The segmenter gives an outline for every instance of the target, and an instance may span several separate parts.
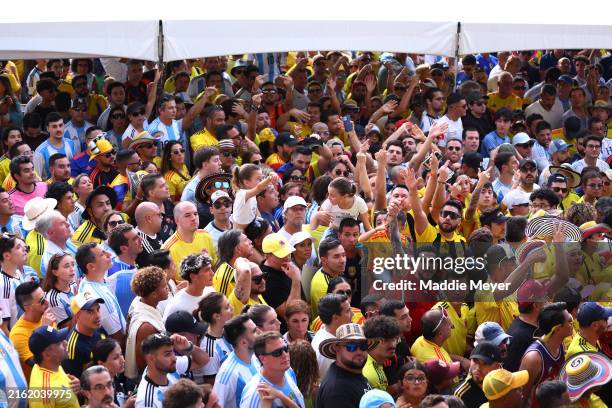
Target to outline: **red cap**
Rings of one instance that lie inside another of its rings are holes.
[[[445,380],[454,378],[460,373],[461,367],[459,362],[453,362],[449,364],[444,361],[437,359],[433,359],[425,362],[424,365],[427,371],[427,375],[428,379],[431,384],[437,385],[441,383]]]
[[[536,280],[532,279],[528,279],[520,286],[517,292],[517,300],[519,305],[527,305],[534,302],[546,301],[547,297],[547,289],[543,284]]]

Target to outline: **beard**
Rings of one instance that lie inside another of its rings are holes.
[[[363,363],[357,363],[353,360],[349,359],[341,359],[341,363],[346,367],[350,369],[359,370],[363,369],[366,363],[367,359],[367,357],[363,358]]]

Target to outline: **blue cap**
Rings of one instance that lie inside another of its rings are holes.
[[[596,302],[585,302],[579,306],[577,313],[577,319],[580,326],[583,327],[589,326],[592,323],[599,320],[605,320],[612,316],[612,307],[604,307],[600,305]]]
[[[390,404],[390,408],[396,408],[395,402],[392,396],[388,393],[384,391],[376,389],[374,389],[365,393],[362,397],[359,404],[359,408],[378,408],[384,404]]]
[[[573,85],[573,80],[571,76],[567,75],[561,75],[560,77],[559,75],[558,81],[561,82],[571,85]]]
[[[475,344],[479,344],[483,341],[487,341],[492,343],[496,346],[498,346],[504,341],[513,337],[506,333],[503,329],[498,323],[494,322],[485,322],[480,325],[477,329],[475,333]]]
[[[29,339],[29,348],[33,355],[39,355],[50,345],[59,343],[67,339],[69,328],[66,328],[59,330],[51,326],[44,325],[34,330]]]
[[[549,147],[549,152],[552,154],[559,151],[563,151],[573,146],[572,144],[567,144],[564,140],[560,139],[556,139],[551,142],[551,143]]]

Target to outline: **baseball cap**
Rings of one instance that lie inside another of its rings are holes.
[[[524,158],[520,160],[519,164],[519,168],[521,169],[530,164],[531,165],[537,168],[537,164],[536,163],[533,159],[528,158]]]
[[[499,148],[498,152],[501,153],[507,152],[516,155],[517,153],[516,149],[512,144],[508,143],[502,143],[499,147]]]
[[[573,80],[571,76],[567,75],[560,75],[558,79],[559,82],[562,82],[566,84],[573,85]]]
[[[477,92],[471,92],[467,97],[467,102],[470,103],[476,102],[483,99],[488,99],[488,96],[476,91]]]
[[[380,128],[376,125],[372,125],[372,126],[369,132],[367,133],[378,133],[380,135],[381,133]]]
[[[288,145],[292,146],[297,144],[298,143],[298,139],[294,136],[288,132],[280,132],[276,137],[274,142],[276,146],[287,145]]]
[[[568,178],[564,175],[560,173],[555,173],[550,175],[547,181],[547,184],[550,185],[554,182],[563,182],[567,183],[568,182]]]
[[[503,342],[508,339],[512,338],[512,336],[506,333],[502,327],[498,323],[494,322],[484,322],[478,326],[475,332],[475,338],[474,345],[477,346],[484,342],[484,343],[489,342],[493,344],[497,348]]]
[[[287,240],[281,235],[277,233],[272,233],[265,237],[262,243],[262,249],[265,254],[270,254],[270,253],[279,258],[284,258],[286,257],[295,251],[295,248],[287,242]]]
[[[203,335],[206,331],[208,326],[204,323],[198,322],[190,312],[182,310],[178,310],[168,315],[165,324],[165,328],[168,333],[175,333],[186,332],[198,335]]]
[[[513,189],[508,192],[504,197],[502,201],[506,206],[510,211],[515,207],[529,203],[530,194],[518,189]]]
[[[33,355],[39,355],[50,345],[59,343],[67,339],[69,328],[58,330],[51,326],[43,325],[33,331],[28,341],[29,348]]]
[[[523,144],[530,143],[532,146],[535,142],[535,140],[531,138],[527,134],[523,132],[518,132],[520,133],[515,134],[512,139],[512,144],[515,146],[521,144]]]
[[[494,362],[502,362],[502,358],[499,350],[498,345],[490,341],[480,341],[475,347],[470,355],[470,359],[477,359],[482,361],[488,365]],[[506,336],[511,337],[507,333]]]
[[[517,292],[517,301],[520,306],[527,306],[535,302],[543,302],[547,300],[547,292],[546,288],[543,284],[538,281],[534,279],[529,279],[522,283]]]
[[[585,302],[579,306],[576,317],[580,326],[585,327],[598,320],[602,320],[607,319],[612,315],[612,307],[604,307],[596,302]]]
[[[391,395],[385,391],[377,389],[371,389],[364,394],[361,398],[359,404],[359,408],[378,408],[385,404],[391,404],[390,406],[394,408],[396,407],[395,401]]]
[[[89,310],[94,304],[99,303],[105,303],[104,299],[89,292],[81,292],[72,298],[70,307],[73,315],[76,315],[79,311],[84,310]]]
[[[560,139],[555,139],[550,143],[549,152],[552,154],[559,151],[563,151],[573,146],[572,144],[567,144],[564,140]]]
[[[475,152],[471,152],[463,155],[463,159],[462,160],[465,165],[473,169],[481,169],[482,164],[483,160],[483,156],[479,153]]]
[[[458,362],[447,363],[444,361],[437,359],[432,359],[425,362],[424,365],[427,371],[427,375],[428,379],[432,384],[436,385],[441,383],[445,380],[453,378],[457,376],[461,370],[460,363]]]
[[[518,371],[513,373],[504,369],[497,369],[488,373],[484,378],[482,388],[486,398],[490,401],[496,400],[501,398],[508,394],[512,390],[522,387],[529,381],[529,372],[525,370]]]
[[[507,222],[509,218],[505,216],[501,210],[497,209],[498,210],[483,212],[480,218],[481,225],[488,225],[492,223],[501,224]]]
[[[88,145],[88,149],[90,152],[90,160],[94,159],[98,156],[103,154],[108,153],[114,150],[114,148],[110,141],[109,141],[102,135],[101,135],[90,141]]]
[[[228,199],[228,200],[232,201],[229,195],[229,194],[222,190],[216,190],[211,196],[211,203],[213,204],[218,200],[224,198]]]
[[[289,240],[290,245],[295,246],[300,243],[306,241],[304,240],[310,239],[312,243],[313,241],[313,237],[306,231],[299,231],[291,236],[290,241]]]
[[[300,196],[290,196],[285,202],[283,206],[283,213],[287,211],[290,208],[300,205],[306,207],[308,206],[305,200]]]

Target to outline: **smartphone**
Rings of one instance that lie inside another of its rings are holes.
[[[351,122],[351,118],[350,115],[345,115],[343,118],[343,120],[345,131],[350,132],[354,130]]]

